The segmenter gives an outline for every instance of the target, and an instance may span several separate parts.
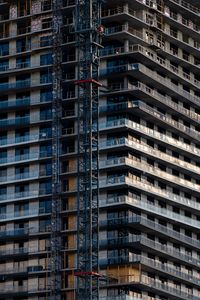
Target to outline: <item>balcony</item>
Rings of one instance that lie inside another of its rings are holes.
[[[6,231],[1,230],[0,233],[0,235],[1,239],[6,238],[10,238],[12,239],[17,237],[21,237],[28,236],[29,232],[28,228],[18,228],[20,229],[8,230],[4,230]]]
[[[110,199],[109,202],[104,200],[100,200],[100,207],[105,207],[106,203],[109,207],[112,204],[116,205],[118,203],[123,203],[131,205],[145,212],[148,212],[152,214],[157,215],[166,219],[170,219],[171,221],[184,224],[193,228],[199,229],[200,227],[200,222],[194,219],[185,216],[174,212],[165,208],[155,205],[153,205],[143,201],[140,197],[135,195],[134,197],[130,197],[126,196],[121,198],[121,202],[116,202],[116,200],[114,200]],[[135,181],[128,177],[124,176],[120,176],[112,179],[102,180],[100,180],[100,187],[101,189],[107,187],[114,187],[118,185],[125,185],[130,186],[135,185],[138,189],[138,187],[140,183],[142,189],[143,183],[143,181],[135,180]]]
[[[192,174],[192,173],[198,175],[200,172],[200,167],[197,166],[190,163],[188,163],[182,160],[165,153],[158,150],[149,146],[148,145],[148,144],[143,143],[136,139],[132,140],[131,140],[127,138],[123,138],[119,139],[107,140],[107,142],[100,143],[100,148],[101,150],[113,148],[123,147],[127,146],[131,148],[136,149],[142,153],[144,153],[149,156],[153,157],[155,160],[160,161],[160,160],[163,162],[176,167]],[[109,159],[108,161],[100,162],[101,166],[105,168],[107,164],[109,167]],[[112,160],[111,163],[112,165]]]
[[[146,57],[145,61],[146,63],[150,63],[150,65],[154,64],[157,69],[165,69],[166,72],[170,74],[177,77],[178,76],[180,81],[181,79],[184,84],[186,80],[191,86],[191,79],[194,85],[199,82],[189,76],[188,74],[181,70],[177,68],[168,61],[166,59],[162,59],[161,57],[157,55],[156,51],[153,51],[150,47],[146,47],[138,44],[134,44],[129,46],[127,50],[125,47],[111,47],[103,49],[100,52],[100,56],[103,57],[111,56],[128,55],[132,56],[132,54],[138,53]],[[167,46],[164,50],[166,53],[170,55],[170,60],[175,60],[174,57],[176,58],[176,63],[178,59],[179,61],[179,65],[181,65],[185,66],[186,60],[190,67],[197,72],[199,72],[200,68],[198,64],[195,64],[191,61],[190,61],[188,57],[183,56],[181,57],[175,49],[168,49]]]
[[[199,203],[186,198],[181,196],[179,196],[173,193],[168,191],[169,190],[161,189],[160,187],[152,185],[147,181],[145,180],[141,180],[141,179],[137,177],[137,178],[131,180],[131,185],[137,188],[146,193],[162,199],[167,199],[167,201],[170,205],[170,201],[172,204],[176,203],[178,207],[182,206],[187,208],[194,212],[199,209]],[[108,200],[110,201],[105,201],[101,202],[101,206],[112,203],[112,199]],[[127,203],[131,203],[131,198],[127,198],[129,199],[126,199]],[[123,179],[120,179],[119,184],[123,184]]]
[[[14,100],[6,101],[8,100],[4,101],[0,101],[0,109],[12,108],[17,107],[26,106],[30,105],[30,98],[25,98],[21,99]]]
[[[195,258],[191,255],[191,256],[186,255],[184,252],[180,251],[178,251],[171,246],[161,244],[161,243],[156,242],[144,237],[145,236],[135,236],[134,238],[133,236],[131,242],[138,242],[143,245],[154,250],[164,254],[166,256],[170,256],[175,262],[179,260],[182,261],[187,264],[195,266],[196,268],[200,268],[200,260]]]
[[[27,116],[23,117],[19,117],[12,119],[10,119],[0,120],[0,127],[5,130],[6,127],[15,126],[28,125],[30,122],[30,116]]]
[[[175,3],[179,6],[182,6],[180,7],[187,9],[185,10],[190,11],[194,13],[199,16],[200,12],[200,8],[197,7],[183,0],[170,0],[170,2]]]
[[[0,165],[13,163],[13,162],[17,163],[18,162],[22,162],[28,160],[39,160],[41,158],[46,158],[51,157],[52,154],[49,152],[35,152],[33,153],[28,153],[21,155],[17,155],[12,157],[0,158]]]
[[[149,84],[151,83],[161,88],[161,89],[165,88],[164,92],[168,91],[169,94],[180,98],[180,95],[186,100],[192,101],[189,99],[191,98],[195,100],[200,98],[196,97],[191,94],[192,93],[187,92],[178,86],[172,83],[173,82],[166,77],[161,76],[156,72],[151,70],[147,67],[144,65],[140,63],[135,63],[133,64],[128,64],[116,66],[100,70],[100,75],[102,76],[106,76],[115,75],[119,72],[124,73],[122,72],[127,73],[131,75],[131,73],[135,74],[139,80],[148,80]],[[200,83],[195,80],[195,86],[200,87]]]
[[[10,249],[0,250],[0,255],[3,260],[5,256],[22,255],[32,255],[36,254],[37,255],[41,254],[45,254],[46,252],[50,250],[50,248],[46,249],[42,251],[38,249],[34,248],[13,248],[15,249]]]
[[[131,292],[131,294],[136,294],[132,296],[126,295],[110,296],[100,297],[99,300],[157,300],[155,299],[154,299],[151,297],[139,295],[139,294]]]
[[[192,284],[199,286],[200,282],[200,280],[199,278],[189,274],[185,273],[184,272],[177,269],[171,265],[166,263],[166,264],[161,263],[160,261],[151,259],[140,255],[136,256],[134,254],[133,258],[133,262],[139,262],[144,265],[157,270],[158,271],[162,273],[166,273],[175,278],[178,278],[183,280],[187,282],[192,282]]]
[[[174,146],[172,147],[178,148],[190,154],[199,156],[200,154],[200,150],[183,142],[179,141],[175,139],[170,136],[168,136],[157,131],[149,128],[141,124],[131,121],[127,119],[118,119],[120,120],[110,121],[105,124],[100,124],[100,130],[103,131],[105,130],[108,131],[112,130],[116,128],[126,128],[138,132],[140,135],[143,134],[146,136],[152,137],[153,139],[164,142],[165,143],[169,146]]]
[[[173,183],[182,187],[183,188],[191,189],[194,193],[196,190],[197,194],[199,190],[199,185],[186,180],[170,174],[166,172],[162,171],[158,167],[152,166],[146,163],[125,157],[120,157],[122,158],[116,158],[112,160],[107,160],[101,163],[101,167],[104,167],[109,168],[114,167],[117,165],[122,165],[120,166],[126,165],[130,167],[134,168],[140,171],[144,171],[144,169],[146,173],[162,179],[169,182],[169,183]],[[186,203],[190,203],[189,199]],[[198,203],[194,203],[194,205],[198,205]],[[178,196],[177,199],[179,198]]]
[[[29,80],[24,80],[22,81],[18,81],[14,83],[1,83],[0,86],[0,91],[10,90],[11,88],[11,90],[14,89],[21,89],[30,87],[31,83],[31,81]]]
[[[42,134],[29,135],[21,136],[13,138],[8,138],[0,140],[0,146],[11,146],[16,144],[25,143],[37,142],[41,140],[49,139],[51,138],[51,134],[47,133],[40,133]]]
[[[198,124],[200,120],[200,116],[196,113],[192,111],[188,110],[172,101],[172,99],[169,95],[164,96],[158,92],[157,91],[157,90],[151,88],[141,82],[137,82],[133,84],[128,84],[128,88],[120,88],[119,91],[128,90],[141,91],[148,95],[152,98],[164,105],[176,111],[176,113],[181,114],[185,117],[189,118],[191,120],[189,121],[194,121]],[[185,91],[184,92],[185,94],[186,92],[187,97],[191,103],[196,105],[199,106],[199,104],[200,98],[196,97]],[[183,92],[182,88],[178,90],[182,93]]]
[[[0,91],[7,91],[15,89],[26,89],[32,87],[36,87],[45,84],[52,84],[52,77],[50,76],[46,76],[48,77],[42,77],[41,76],[40,81],[33,80],[32,82],[30,79],[19,81],[14,82],[16,83],[1,83],[0,86]]]
[[[20,107],[24,106],[35,105],[43,103],[50,102],[53,100],[51,99],[41,99],[27,98],[24,98],[20,99],[12,100],[0,101],[0,109],[7,109]]]
[[[171,246],[165,245],[162,244],[154,241],[147,238],[142,235],[135,235],[129,234],[128,236],[122,237],[110,238],[105,240],[101,240],[100,245],[100,246],[113,247],[126,247],[127,245],[131,245],[135,249],[139,247],[141,250],[141,245],[142,245],[148,248],[152,249],[154,253],[158,252],[163,254],[164,257],[170,257],[170,260],[177,262],[179,260],[187,264],[192,265],[200,269],[200,260],[194,258],[194,257],[186,255],[184,252],[176,250],[176,249]],[[112,260],[107,264],[112,264]],[[137,244],[141,244],[139,246],[135,245]],[[123,263],[123,260],[120,262]]]
[[[179,122],[176,121],[169,117],[164,114],[161,113],[157,110],[152,108],[148,105],[145,103],[141,101],[133,101],[132,103],[132,107],[138,108],[143,111],[152,116],[153,118],[158,119],[158,123],[164,123],[166,126],[167,128],[167,125],[173,129],[175,129],[181,132],[190,137],[192,136],[194,138],[198,140],[200,139],[200,134],[196,131],[188,127],[187,127]]]
[[[3,176],[0,177],[0,183],[5,183],[3,184],[14,181],[27,180],[35,179],[39,178],[40,174],[39,171],[34,171],[36,172],[28,172],[16,174],[11,175]]]
[[[172,265],[165,263],[167,264],[162,263],[158,260],[154,260],[144,256],[138,255],[133,254],[132,257],[124,256],[120,257],[116,256],[117,257],[109,258],[107,259],[107,263],[108,265],[112,264],[116,265],[117,264],[121,264],[140,263],[146,267],[150,268],[151,269],[155,269],[160,273],[167,273],[170,278],[178,278],[187,282],[191,282],[196,285],[198,286],[200,279],[196,277],[183,272],[183,271],[178,270],[174,267]],[[101,263],[106,264],[106,259],[105,261],[101,261]]]
[[[50,212],[50,210],[46,210],[43,208],[39,208],[35,209],[36,208],[32,209],[19,211],[17,211],[10,213],[0,214],[0,222],[6,221],[8,220],[12,220],[20,218],[23,218],[36,217],[43,214],[49,214]]]
[[[28,287],[26,286],[11,286],[9,287],[1,288],[0,293],[0,299],[4,300],[7,299],[8,295],[17,294],[21,296],[26,296],[28,293]]]
[[[182,243],[187,246],[194,247],[195,249],[199,249],[200,245],[200,243],[197,239],[191,238],[185,235],[165,226],[159,224],[144,217],[143,217],[136,215],[136,216],[129,218],[123,217],[125,218],[119,218],[104,220],[101,221],[100,224],[101,227],[108,226],[123,226],[127,225],[131,226],[133,223],[134,229],[137,224],[138,224],[142,226],[143,227],[150,229],[154,232],[155,231],[163,236],[163,235],[168,238],[169,237],[175,241]],[[113,198],[115,203],[125,203],[125,199],[127,199],[127,204],[128,202],[128,197],[124,196],[124,197]],[[108,203],[112,204],[111,200],[109,200]]]
[[[36,190],[32,190],[34,191],[27,191],[16,193],[12,193],[14,194],[10,193],[8,194],[0,195],[0,201],[3,202],[8,201],[9,203],[9,201],[13,202],[15,200],[20,200],[30,198],[37,198],[39,196],[39,192]]]

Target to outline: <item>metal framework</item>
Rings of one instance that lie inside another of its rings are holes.
[[[99,139],[99,84],[98,80],[99,74],[99,52],[101,41],[101,27],[100,23],[101,9],[101,0],[76,0],[75,25],[75,30],[77,46],[78,64],[78,79],[76,83],[78,87],[78,185],[77,183],[78,190],[77,199],[78,203],[77,221],[78,219],[77,234],[77,274],[77,292],[76,299],[81,300],[93,300],[99,299],[99,226],[98,222],[99,216],[99,147],[98,143]]]
[[[51,294],[51,299],[57,300],[61,300],[61,267],[61,238],[60,234],[61,230],[61,218],[60,214],[61,210],[61,193],[60,170],[60,141],[62,126],[61,128],[62,106],[62,70],[61,66],[62,62],[62,27],[63,23],[62,16],[62,0],[53,0],[52,4],[53,16],[53,23],[52,27],[53,33],[53,70],[52,74],[53,80],[53,90],[52,113],[52,202],[51,225],[51,280],[50,284]]]

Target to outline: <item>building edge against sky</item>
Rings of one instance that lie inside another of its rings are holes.
[[[101,272],[107,279],[100,284],[99,299],[104,300],[189,300],[200,300],[200,181],[199,177],[200,169],[200,74],[200,2],[193,0],[186,1],[178,0],[137,0],[115,1],[107,0],[102,10],[102,23],[105,29],[101,54],[100,81],[107,88],[100,91],[100,178],[99,182],[100,192],[100,244],[99,261]],[[42,300],[50,298],[50,257],[52,178],[52,10],[51,1],[0,1],[0,240],[0,299]],[[75,0],[63,0],[63,60],[62,134],[60,140],[60,174],[62,182],[61,232],[62,274],[62,300],[75,300],[76,279],[74,273],[76,269],[77,193],[77,137],[78,131],[77,90],[76,86],[78,51],[72,29],[75,4]]]

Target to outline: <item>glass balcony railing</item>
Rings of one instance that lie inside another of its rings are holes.
[[[26,160],[30,160],[42,158],[49,157],[53,154],[50,152],[48,152],[44,151],[46,152],[41,152],[27,153],[22,155],[18,155],[11,157],[0,158],[0,165],[3,164],[8,164],[14,162],[18,162]]]
[[[7,201],[17,199],[30,198],[34,198],[39,196],[39,192],[38,190],[35,190],[31,191],[26,191],[17,193],[13,193],[12,195],[12,193],[1,195],[0,196],[0,201]]]
[[[30,180],[32,179],[39,178],[40,174],[40,173],[36,171],[37,172],[28,172],[16,174],[11,175],[3,176],[0,177],[0,183],[5,183],[11,181],[25,180],[30,179]]]
[[[137,82],[133,84],[129,84],[127,89],[130,90],[140,90],[151,97],[152,97],[163,104],[168,106],[177,112],[182,114],[187,117],[198,122],[200,121],[200,115],[183,107],[172,101],[172,98],[168,96],[169,95],[164,96],[156,90],[151,88],[147,86],[141,82]],[[200,99],[199,97],[191,95],[191,94],[185,91],[184,92],[185,94],[186,92],[187,97],[191,102],[197,104],[195,105],[199,105]],[[179,88],[180,93],[182,94],[184,91]],[[123,89],[126,90],[126,88]]]
[[[192,255],[190,256],[181,251],[179,251],[174,248],[173,247],[166,244],[162,244],[158,242],[151,240],[141,235],[134,235],[130,234],[127,236],[123,237],[109,238],[105,240],[101,240],[100,243],[101,246],[111,246],[116,247],[122,246],[126,247],[127,244],[130,244],[139,243],[147,247],[147,248],[151,248],[159,252],[171,257],[176,258],[176,259],[195,266],[200,266],[200,260],[194,258]],[[108,263],[109,264],[112,262]]]
[[[123,295],[111,296],[100,297],[99,300],[157,300],[152,298],[153,297],[144,296],[137,294],[133,292],[130,293],[132,294],[136,294],[132,296],[127,295]]]
[[[51,226],[49,225],[43,225],[45,226],[25,228],[21,228],[10,230],[1,230],[0,233],[0,238],[3,239],[3,238],[7,239],[7,238],[11,239],[15,238],[20,237],[31,235],[37,235],[39,233],[46,233],[51,232]]]
[[[26,125],[30,123],[30,116],[26,116],[24,117],[19,117],[12,119],[10,119],[0,120],[0,127],[14,126],[21,125]]]
[[[135,140],[130,140],[127,138],[122,138],[120,139],[116,139],[108,140],[105,142],[100,143],[100,149],[104,149],[108,148],[109,149],[113,147],[126,146],[136,149],[142,152],[155,158],[160,157],[158,158],[164,161],[164,162],[169,163],[176,166],[176,167],[186,169],[193,173],[195,173],[199,174],[200,172],[200,167],[197,166],[190,163],[188,163],[178,158],[172,156],[168,154],[155,149],[144,143],[140,142],[140,140],[134,139]],[[109,159],[107,164],[104,160],[104,162],[99,161],[102,167],[107,167],[105,166],[109,164]]]
[[[3,256],[19,255],[22,254],[33,254],[42,252],[50,250],[51,249],[46,249],[43,251],[39,250],[35,248],[13,248],[15,249],[10,249],[0,250],[0,255]]]
[[[153,205],[143,201],[140,197],[135,195],[134,197],[130,197],[126,196],[121,198],[120,203],[126,203],[142,210],[143,211],[149,212],[158,215],[171,219],[179,223],[182,223],[186,225],[190,226],[194,228],[199,228],[200,224],[200,222],[199,221],[185,216],[174,212],[165,208],[155,205]],[[117,177],[110,180],[101,180],[100,183],[100,188],[109,186],[116,185],[126,184],[130,186],[135,182],[135,184],[137,184],[141,182],[141,188],[143,184],[143,181],[134,181],[130,178],[125,176],[119,176],[121,177]],[[103,207],[106,205],[117,204],[117,202],[113,196],[113,200],[111,199],[105,201],[101,200],[100,203],[100,207]]]
[[[0,236],[1,238],[5,237],[9,237],[14,238],[14,237],[27,235],[28,237],[29,232],[28,228],[18,228],[20,229],[8,230],[4,230],[6,231],[1,230],[0,232]]]
[[[0,109],[7,108],[17,107],[19,106],[30,105],[30,98],[22,98],[24,99],[20,99],[9,101],[0,101]]]
[[[131,159],[126,157],[122,157],[120,158],[116,158],[103,161],[100,163],[101,167],[108,167],[119,165],[127,165],[131,167],[135,168],[139,170],[145,170],[146,173],[157,177],[160,178],[164,179],[170,183],[172,182],[183,187],[190,189],[197,192],[199,191],[199,185],[181,178],[168,173],[158,168],[159,167],[152,166],[144,162],[139,161],[135,159]],[[193,201],[190,203],[189,198],[187,202],[186,200],[185,203],[191,204],[192,204]],[[196,207],[199,207],[198,210],[200,207],[197,202]],[[194,201],[194,205],[195,207],[195,202]],[[177,199],[179,198],[177,195]],[[167,190],[166,193],[167,195]]]
[[[0,86],[0,91],[10,90],[15,89],[21,89],[33,87],[38,86],[42,84],[48,84],[52,83],[52,76],[48,75],[50,76],[41,77],[40,80],[41,81],[32,81],[29,79],[18,81],[17,81],[13,83],[1,83]]]
[[[116,224],[117,225],[134,224],[141,224],[141,225],[151,229],[152,231],[156,231],[168,237],[169,236],[175,240],[179,241],[180,242],[194,247],[195,248],[199,249],[200,245],[200,243],[197,239],[189,237],[172,229],[155,222],[148,219],[147,218],[136,215],[132,217],[117,218],[113,219],[103,220],[100,222],[100,226],[102,226],[102,227],[111,225],[112,226]],[[122,197],[112,198],[115,199],[115,202],[120,202],[125,203],[123,199],[126,199],[126,196]],[[111,204],[112,204],[112,199],[107,202]]]
[[[44,139],[48,139],[52,137],[51,133],[40,133],[42,134],[30,135],[21,136],[13,138],[9,138],[1,139],[0,142],[0,146],[6,146],[21,143],[32,142],[39,141]]]
[[[8,213],[0,214],[0,221],[11,219],[20,218],[31,217],[38,216],[42,214],[50,213],[50,210],[46,210],[45,208],[40,208],[34,209],[34,208],[32,209],[19,211],[11,212],[13,213]]]
[[[149,128],[141,124],[131,121],[127,119],[117,119],[119,120],[109,121],[105,124],[105,123],[100,124],[100,130],[103,130],[112,129],[116,127],[127,127],[140,133],[144,133],[144,135],[147,135],[152,137],[157,140],[162,141],[170,145],[188,152],[192,154],[192,155],[196,155],[199,156],[200,154],[200,150],[197,148],[193,146],[187,144],[181,141],[175,139],[170,136],[168,136],[157,131]]]

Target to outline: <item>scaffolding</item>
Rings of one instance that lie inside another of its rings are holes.
[[[78,300],[85,299],[90,300],[99,299],[99,226],[98,222],[99,216],[99,87],[100,85],[98,81],[99,73],[99,50],[101,46],[102,27],[100,22],[101,10],[101,0],[76,0],[75,23],[75,29],[78,60],[78,80],[76,81],[78,92],[78,169],[77,200],[78,204],[77,219],[78,224],[77,229],[77,271],[75,275],[77,276],[77,292],[76,297]]]
[[[60,214],[61,210],[61,192],[60,169],[60,141],[62,130],[61,124],[62,110],[62,41],[62,0],[53,0],[52,4],[53,16],[53,37],[52,35],[53,43],[53,70],[52,74],[53,84],[52,117],[52,202],[51,225],[51,280],[50,284],[51,294],[51,300],[61,300],[61,284],[62,280],[61,275],[62,262],[61,255],[61,238],[60,234],[61,230],[61,218]]]

